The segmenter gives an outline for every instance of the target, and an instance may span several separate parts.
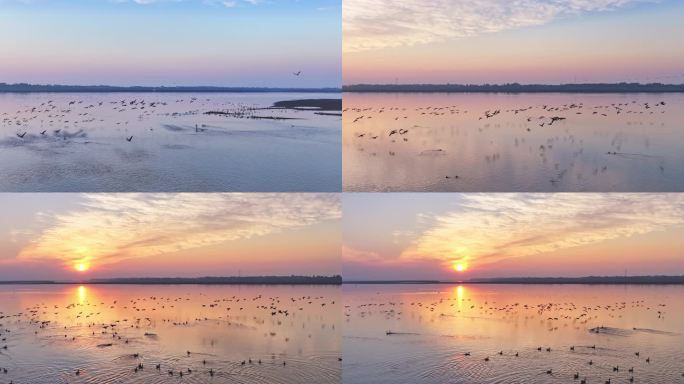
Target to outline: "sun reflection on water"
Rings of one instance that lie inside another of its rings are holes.
[[[77,288],[77,295],[79,304],[83,305],[87,298],[87,288],[84,286],[82,285]]]

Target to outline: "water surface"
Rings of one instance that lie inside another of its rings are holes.
[[[295,383],[309,382],[332,383],[340,381],[340,320],[339,287],[325,286],[208,286],[40,285],[0,285],[0,349],[0,370],[7,369],[7,374],[0,373],[0,382],[33,383]]]
[[[344,285],[343,290],[344,297],[343,352],[343,383],[573,383],[575,374],[588,383],[624,383],[634,376],[634,382],[682,382],[684,371],[684,303],[681,299],[684,290],[683,286],[531,285]]]
[[[343,162],[344,189],[350,191],[488,191],[494,192],[533,191],[684,191],[684,94],[534,94],[344,93]]]
[[[277,101],[319,98],[339,98],[338,94],[248,93],[63,93],[34,93],[30,94],[0,94],[0,191],[62,192],[191,191],[207,192],[220,191],[309,191],[328,192],[339,191],[341,187],[340,117],[309,110],[263,110]],[[218,111],[227,114],[205,114]]]

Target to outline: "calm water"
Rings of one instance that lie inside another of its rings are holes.
[[[545,286],[497,285],[368,285],[362,286],[344,286],[345,321],[343,325],[343,383],[572,383],[576,373],[588,383],[624,383],[634,376],[634,382],[678,383],[684,381],[684,320],[683,286],[593,286],[555,285]],[[602,326],[598,334],[590,330]]]
[[[0,382],[29,383],[165,383],[332,383],[340,381],[340,287],[315,286],[76,286],[0,286],[0,348],[0,367],[9,371],[5,374],[0,373]]]
[[[129,93],[39,94],[0,94],[0,191],[322,191],[340,191],[341,185],[340,116],[317,115],[314,111],[275,110],[252,110],[271,106],[275,101],[316,98],[338,98],[339,94],[303,94],[281,93],[253,94],[210,93],[188,94]],[[205,115],[210,111],[229,111],[232,115]],[[247,118],[253,116],[287,118],[278,120]]]
[[[684,191],[684,95],[680,94],[517,94],[380,94],[344,93],[343,162],[344,190],[356,191]],[[551,122],[554,117],[565,119]]]

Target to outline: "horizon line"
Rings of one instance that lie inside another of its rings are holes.
[[[94,278],[80,280],[76,279],[55,280],[45,279],[5,280],[0,280],[0,285],[77,285],[81,284],[102,285],[110,284],[125,285],[129,284],[134,285],[162,285],[166,284],[171,285],[193,284],[202,285],[308,285],[312,284],[321,285],[340,285],[343,278],[339,275],[252,275],[250,276],[211,276],[189,277],[128,277]]]
[[[627,284],[684,284],[684,275],[642,275],[624,276],[615,275],[611,276],[591,276],[569,277],[523,277],[525,276],[510,277],[474,278],[463,280],[418,279],[402,279],[380,280],[367,279],[349,280],[343,279],[342,284],[411,284],[522,284]]]
[[[670,84],[654,82],[650,83],[627,82],[605,83],[598,82],[590,83],[569,83],[547,84],[532,83],[524,84],[513,82],[511,83],[493,83],[473,84],[445,83],[367,83],[347,84],[342,86],[342,92],[441,92],[466,93],[489,92],[522,93],[528,92],[533,93],[548,93],[555,92],[578,93],[684,93],[684,83],[676,84]]]
[[[295,91],[304,92],[339,92],[343,89],[340,85],[333,86],[305,87],[295,86],[280,86],[276,87],[262,86],[234,86],[212,85],[121,85],[95,84],[85,85],[63,84],[10,83],[0,82],[0,93],[16,92],[20,93],[39,92],[100,92],[104,91],[115,92],[230,92],[291,92]]]

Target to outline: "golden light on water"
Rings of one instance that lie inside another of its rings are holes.
[[[463,286],[460,285],[456,287],[455,291],[455,295],[457,299],[457,308],[460,310],[464,309],[463,308],[463,304],[465,296],[465,290]]]
[[[83,304],[85,302],[86,298],[87,291],[85,286],[79,286],[77,290],[77,292],[79,304]]]

